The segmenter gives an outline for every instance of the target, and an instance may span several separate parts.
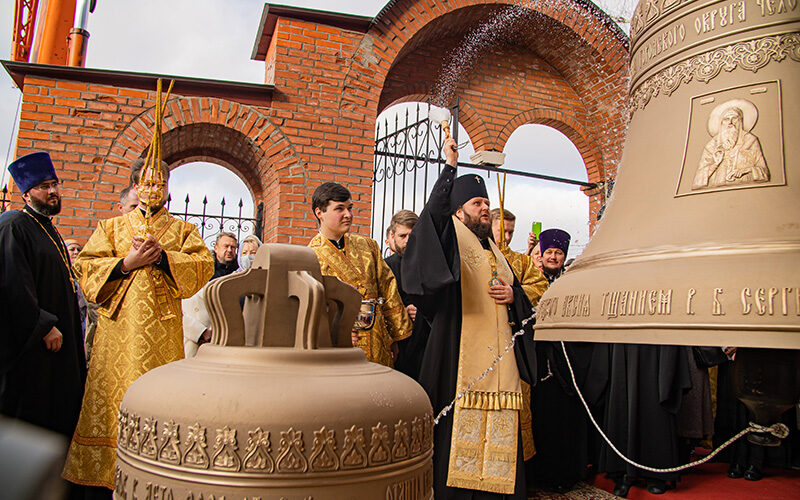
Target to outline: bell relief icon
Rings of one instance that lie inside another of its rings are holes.
[[[753,103],[745,99],[731,99],[715,107],[709,115],[707,128],[711,138],[704,147],[692,185],[692,190],[767,182],[770,180],[770,171],[766,163],[759,138],[751,132],[758,118],[758,110]]]

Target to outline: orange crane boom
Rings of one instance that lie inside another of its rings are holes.
[[[17,61],[28,62],[29,60],[36,16],[38,5],[38,0],[15,0],[15,9],[11,56],[13,61]]]

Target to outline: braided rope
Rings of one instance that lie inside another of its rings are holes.
[[[435,426],[439,423],[440,419],[444,417],[454,406],[456,402],[464,397],[474,385],[484,379],[513,347],[517,337],[524,333],[524,327],[536,317],[535,311],[531,316],[523,320],[521,323],[522,328],[513,334],[510,341],[503,351],[498,355],[484,372],[476,378],[470,381],[464,389],[456,395],[454,399],[439,412],[433,422]]]
[[[768,433],[781,439],[787,437],[789,433],[789,429],[785,424],[779,423],[768,426],[763,426],[750,422],[748,427],[738,433],[702,459],[690,463],[675,467],[669,468],[653,468],[638,463],[628,458],[617,449],[600,427],[593,416],[578,386],[575,376],[566,348],[564,341],[560,341],[562,348],[570,373],[573,385],[592,423],[597,430],[606,442],[617,455],[629,464],[646,471],[661,473],[665,473],[676,472],[700,465],[707,462],[727,447],[743,436],[749,433]]]
[[[672,468],[654,468],[640,464],[630,459],[618,450],[598,424],[591,412],[578,386],[572,365],[568,355],[564,341],[560,341],[561,346],[569,369],[572,382],[578,396],[595,428],[600,434],[604,440],[617,455],[626,462],[640,469],[657,473],[666,473],[682,471],[708,462],[723,450],[745,435],[751,433],[768,433],[779,439],[783,439],[789,436],[789,429],[784,423],[778,423],[768,426],[763,426],[750,421],[748,427],[739,432],[702,459]],[[470,381],[464,389],[458,393],[454,399],[439,412],[433,421],[434,425],[438,425],[439,421],[451,411],[457,401],[463,398],[474,385],[484,379],[513,347],[517,338],[524,333],[524,327],[536,317],[535,313],[521,322],[522,328],[513,334],[510,341],[503,351],[497,356],[486,370],[476,378]]]

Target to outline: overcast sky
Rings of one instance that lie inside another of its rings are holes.
[[[257,0],[98,0],[95,12],[90,16],[88,29],[90,34],[86,67],[263,83],[264,63],[250,58],[264,2]],[[514,178],[506,188],[506,207],[516,213],[518,229],[511,248],[522,249],[531,220],[543,221],[543,228],[560,227],[574,235],[570,256],[578,254],[588,241],[588,198],[574,186]],[[505,149],[507,168],[586,180],[586,172],[580,154],[567,138],[552,128],[527,124],[512,135]],[[180,167],[173,172],[169,189],[181,208],[187,192],[193,201],[191,209],[208,193],[209,203],[217,207],[222,196],[226,198],[228,212],[243,198],[246,215],[252,214],[253,204],[248,190],[237,176],[215,165],[194,163]],[[20,94],[7,74],[0,70],[0,151],[3,167],[13,159],[16,124]],[[334,4],[339,12],[370,16],[376,15],[387,2],[379,0],[340,0]],[[14,2],[8,0],[0,13],[0,52],[8,57],[11,43]],[[613,15],[629,17],[636,0],[604,0],[598,3]],[[332,2],[321,0],[291,0],[280,4],[330,10]],[[493,206],[497,206],[497,183],[492,179],[488,185]],[[469,145],[461,153],[466,162],[472,149]],[[0,187],[5,181],[5,168],[0,168]]]

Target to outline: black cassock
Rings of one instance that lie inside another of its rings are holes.
[[[688,347],[678,346],[652,345],[613,344],[611,348],[609,382],[606,403],[606,433],[615,446],[629,458],[643,465],[655,468],[669,468],[681,465],[676,428],[676,416],[684,392],[691,388]],[[679,479],[679,473],[658,474],[639,469],[624,462],[605,444],[599,458],[599,469],[618,481],[624,474],[630,481],[639,478],[672,481]]]
[[[545,488],[559,488],[570,489],[576,482],[587,479],[590,474],[589,464],[596,465],[600,447],[599,436],[590,422],[585,408],[579,399],[560,343],[553,341],[536,341],[536,349],[538,373],[536,386],[532,390],[532,425],[536,453],[528,464],[529,479],[533,478],[537,486]],[[604,413],[604,399],[608,382],[608,344],[576,342],[565,342],[566,347],[578,386],[596,420],[602,425]]]
[[[19,419],[71,437],[76,426],[81,405],[86,374],[86,365],[78,304],[66,266],[56,245],[60,246],[69,262],[63,242],[49,219],[26,207],[25,212],[14,210],[0,216],[0,317],[0,414]],[[47,351],[43,338],[55,325],[63,336],[62,348],[57,352]]]
[[[429,396],[435,416],[454,399],[458,367],[462,313],[461,306],[460,259],[454,226],[452,222],[449,198],[456,172],[455,168],[446,164],[409,238],[402,265],[402,287],[431,325],[430,334],[424,354],[418,380]],[[509,498],[522,499],[526,498],[522,443],[518,443],[517,478],[514,495],[508,495],[446,487],[453,420],[451,411],[434,427],[434,492],[436,500],[459,499],[488,499]],[[525,334],[517,338],[514,350],[520,377],[529,384],[535,371],[535,354],[533,345],[532,322],[527,325]],[[514,285],[514,303],[509,306],[509,320],[514,323],[511,331],[519,330],[521,321],[532,314],[531,304],[515,277]]]
[[[417,380],[419,376],[423,356],[430,332],[430,325],[426,319],[420,314],[416,318],[413,324],[413,332],[411,336],[398,342],[398,358],[394,365],[395,369]],[[398,290],[404,305],[416,305],[403,290],[401,282],[401,271],[403,259],[401,255],[396,253],[385,259],[385,260],[395,276],[398,286]]]

